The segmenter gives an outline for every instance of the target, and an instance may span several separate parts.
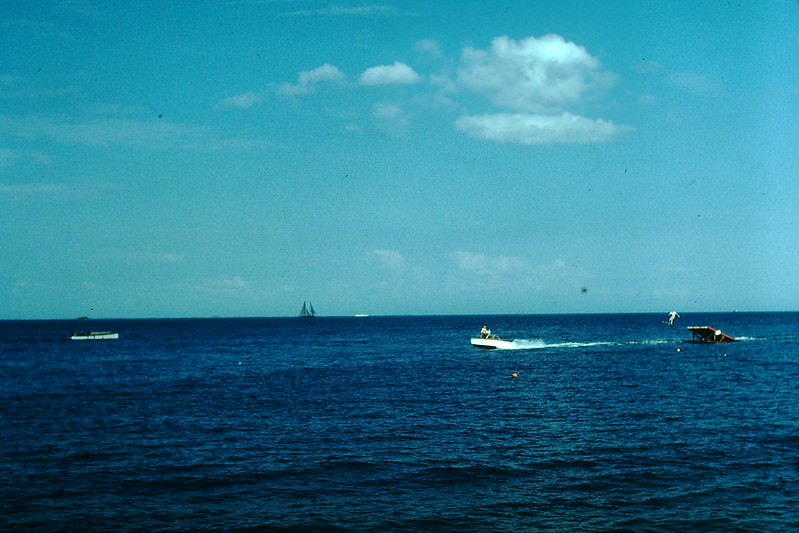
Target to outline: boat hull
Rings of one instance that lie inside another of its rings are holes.
[[[119,334],[114,332],[89,332],[85,333],[79,333],[71,335],[71,340],[115,340],[119,338]]]
[[[470,341],[472,345],[480,348],[489,349],[511,349],[515,346],[511,341],[507,341],[499,339],[471,338]]]

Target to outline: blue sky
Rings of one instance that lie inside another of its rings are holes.
[[[310,299],[322,315],[401,314],[643,312],[799,309],[799,4],[794,0],[677,2],[291,1],[102,2],[74,0],[6,2],[0,17],[0,318],[243,316],[290,316]]]

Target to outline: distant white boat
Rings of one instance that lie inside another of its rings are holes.
[[[91,331],[87,332],[83,332],[73,333],[71,336],[71,340],[114,340],[119,338],[119,334],[117,332],[103,331]]]
[[[355,314],[354,317],[358,318],[362,318],[370,316],[367,314]]]
[[[515,347],[514,342],[503,340],[495,335],[488,338],[471,338],[470,341],[473,346],[489,349],[511,349]]]

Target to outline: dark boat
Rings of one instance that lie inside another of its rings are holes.
[[[711,343],[732,342],[736,341],[736,339],[715,328],[707,326],[690,326],[686,328],[692,332],[692,338],[684,342],[703,344],[701,343]]]
[[[306,302],[303,303],[299,316],[301,318],[313,318],[316,316],[316,312],[312,304],[313,303],[308,302],[306,306]]]

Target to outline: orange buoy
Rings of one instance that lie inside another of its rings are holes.
[[[518,374],[516,373],[512,373],[512,378],[517,378],[518,376]]]

